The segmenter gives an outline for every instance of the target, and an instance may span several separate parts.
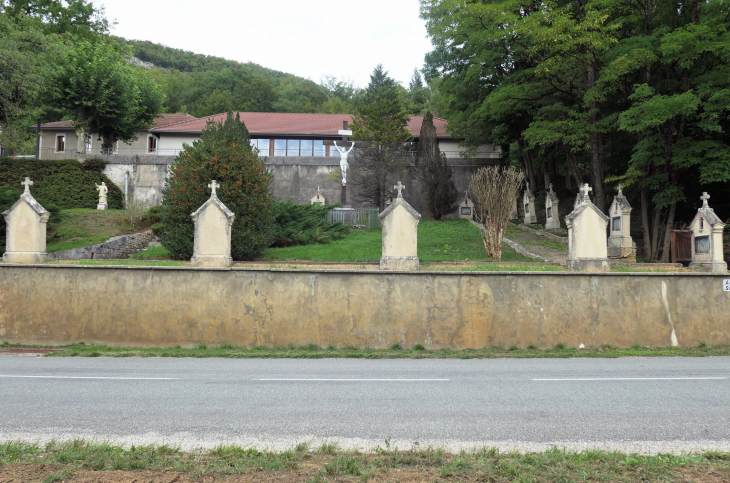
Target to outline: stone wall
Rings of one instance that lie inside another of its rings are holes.
[[[340,203],[341,193],[341,182],[326,180],[331,172],[339,168],[339,157],[268,157],[265,162],[274,175],[273,192],[275,197],[285,200],[291,199],[298,203],[308,203],[319,187],[326,200],[326,204]],[[99,157],[108,163],[103,172],[124,192],[125,173],[129,173],[129,191],[131,199],[143,199],[147,206],[159,205],[162,201],[162,193],[169,166],[174,160],[175,156],[131,156],[116,155]],[[483,158],[471,159],[447,159],[452,168],[453,178],[459,193],[465,192],[473,172],[481,166],[498,164],[498,159]],[[406,174],[401,181],[406,186],[403,196],[422,216],[428,217],[419,182],[410,174]],[[347,204],[358,205],[350,194]]]
[[[419,343],[429,348],[480,348],[491,345],[552,347],[561,342],[569,347],[611,345],[625,347],[638,343],[647,346],[670,346],[673,334],[680,346],[730,344],[730,292],[722,292],[723,276],[666,273],[628,274],[436,272],[374,272],[262,269],[200,269],[180,267],[127,267],[0,264],[0,341],[33,344],[56,344],[78,342],[136,346],[257,345],[279,346],[308,344],[385,348],[397,342],[406,347]]]
[[[112,238],[106,242],[99,244],[56,252],[48,253],[48,260],[66,260],[89,259],[126,259],[133,253],[146,249],[155,236],[150,230],[141,233],[116,237]]]

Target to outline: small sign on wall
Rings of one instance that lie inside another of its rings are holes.
[[[728,292],[730,292],[730,279],[725,279],[723,282],[723,291]]]

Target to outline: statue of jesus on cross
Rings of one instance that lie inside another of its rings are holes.
[[[340,154],[340,163],[342,178],[342,185],[345,186],[346,184],[346,178],[347,170],[349,166],[348,161],[348,157],[350,153],[355,147],[355,143],[352,143],[351,147],[348,149],[338,146],[336,140],[333,143],[334,146]]]

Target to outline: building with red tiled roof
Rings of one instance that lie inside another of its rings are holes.
[[[280,113],[239,112],[241,119],[249,130],[252,142],[262,155],[272,157],[318,157],[339,156],[336,150],[323,142],[342,139],[338,132],[352,121],[352,115],[345,114]],[[222,113],[202,118],[196,118],[187,114],[162,114],[147,131],[139,133],[139,139],[129,144],[118,143],[112,152],[101,153],[101,143],[96,135],[91,135],[83,154],[160,155],[174,156],[184,149],[184,144],[190,144],[199,139],[202,132],[208,122],[222,122],[228,114]],[[71,120],[42,124],[42,158],[58,157],[76,152],[76,137]],[[433,118],[440,150],[449,158],[459,158],[463,149],[459,147],[460,139],[451,138],[446,119]],[[423,116],[411,116],[407,126],[414,140],[418,140],[423,120]],[[478,150],[477,157],[489,158],[498,157],[491,145],[484,145]]]

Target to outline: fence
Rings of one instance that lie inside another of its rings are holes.
[[[368,208],[360,207],[358,208],[334,208],[328,212],[328,217],[329,223],[334,223],[339,222],[348,225],[353,225],[354,228],[369,229],[379,228],[380,224],[378,219],[379,209],[375,208]]]

